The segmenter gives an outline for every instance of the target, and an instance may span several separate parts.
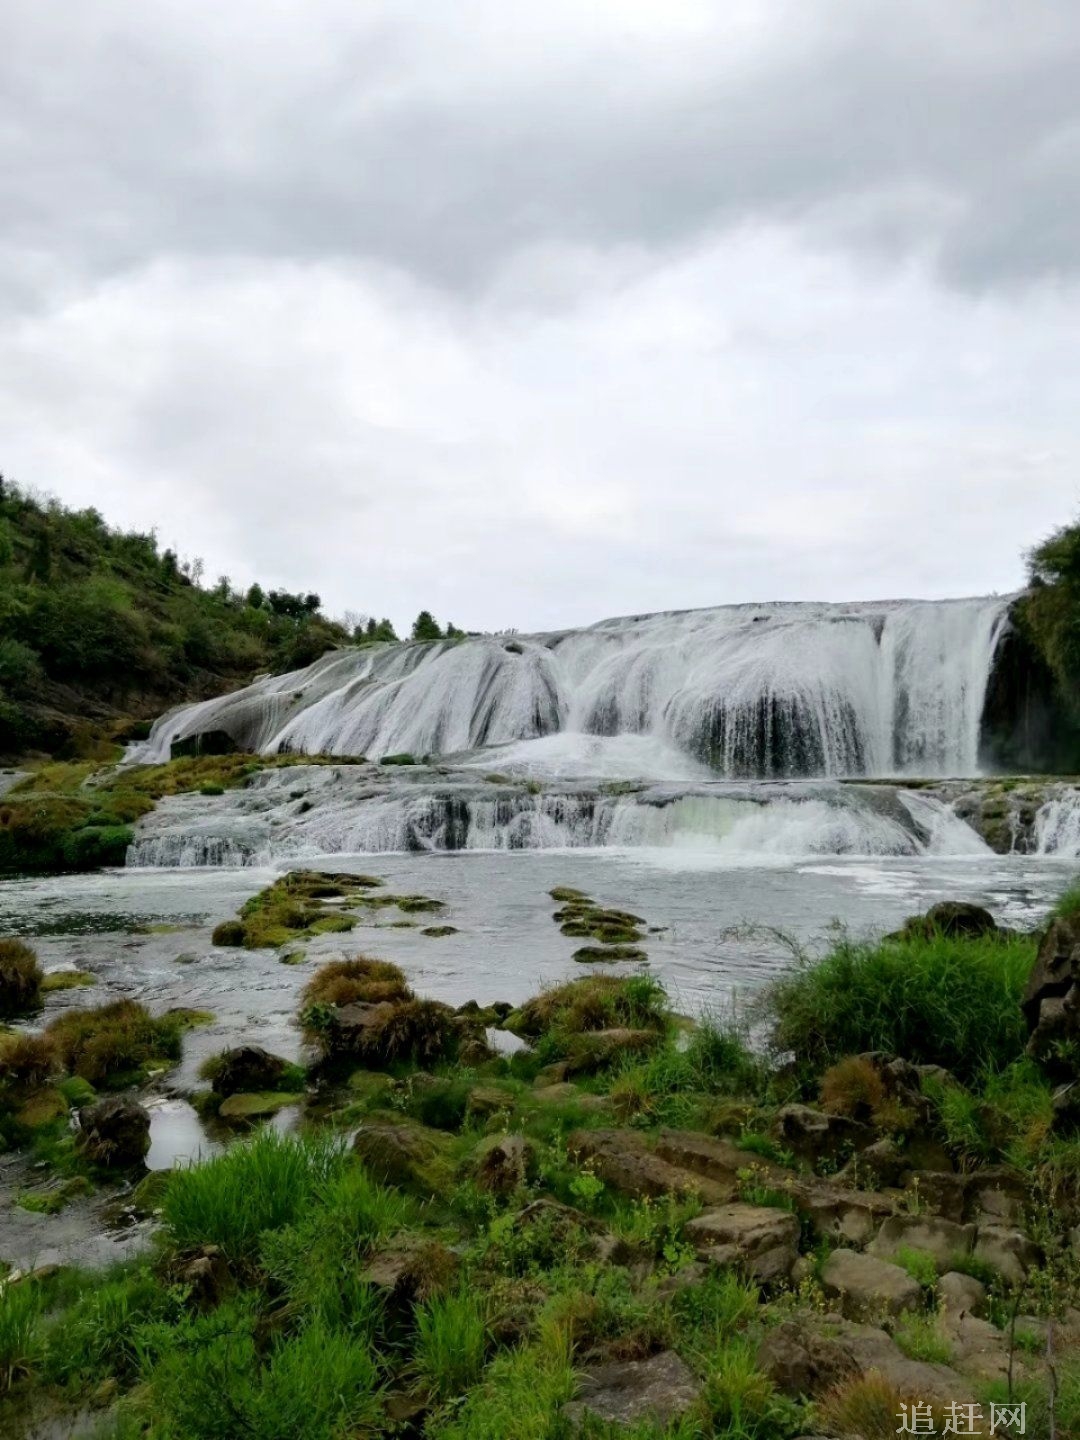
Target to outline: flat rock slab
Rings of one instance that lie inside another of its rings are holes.
[[[750,1171],[763,1180],[775,1186],[793,1178],[793,1171],[768,1159],[740,1149],[729,1140],[698,1133],[665,1128],[661,1130],[656,1143],[655,1153],[670,1164],[693,1171],[717,1182],[730,1185],[733,1198],[738,1187],[740,1175]]]
[[[689,1221],[684,1228],[686,1236],[700,1255],[722,1265],[739,1265],[755,1278],[764,1281],[776,1280],[789,1274],[797,1256],[799,1225],[795,1214],[781,1208],[733,1203],[709,1210]]]
[[[792,1397],[817,1397],[846,1380],[873,1370],[878,1372],[901,1393],[945,1404],[954,1400],[962,1404],[974,1399],[969,1382],[949,1366],[909,1360],[886,1332],[873,1326],[817,1315],[801,1315],[770,1330],[758,1350],[757,1363],[782,1393]]]
[[[849,1319],[870,1319],[888,1315],[896,1315],[919,1306],[923,1297],[919,1283],[902,1268],[873,1256],[849,1250],[836,1250],[828,1258],[821,1269],[821,1282],[826,1295],[838,1299],[843,1313]]]
[[[941,1217],[897,1215],[885,1220],[876,1238],[867,1249],[869,1253],[881,1259],[890,1260],[903,1248],[929,1254],[942,1269],[948,1269],[955,1259],[970,1254],[975,1241],[975,1225],[961,1224]]]
[[[707,1204],[719,1204],[729,1200],[732,1192],[729,1183],[710,1180],[707,1176],[671,1164],[652,1151],[639,1132],[624,1130],[581,1130],[573,1133],[568,1140],[568,1151],[580,1160],[589,1161],[599,1177],[618,1191],[635,1197],[696,1194]]]
[[[608,1423],[630,1424],[651,1419],[665,1422],[682,1414],[696,1402],[701,1392],[701,1386],[684,1362],[672,1351],[665,1351],[644,1361],[616,1362],[602,1365],[585,1372],[582,1377],[577,1399],[566,1407],[566,1415],[577,1424],[589,1413]]]

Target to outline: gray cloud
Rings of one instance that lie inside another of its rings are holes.
[[[851,0],[609,0],[510,7],[483,0],[442,8],[330,0],[231,3],[104,0],[92,7],[9,6],[0,58],[0,462],[19,477],[206,556],[208,572],[320,590],[333,606],[387,610],[401,621],[425,603],[462,624],[558,625],[623,611],[751,598],[970,592],[1019,584],[1021,551],[1076,504],[1080,437],[1075,339],[1080,319],[1080,10],[1067,0],[1025,8],[999,1]]]

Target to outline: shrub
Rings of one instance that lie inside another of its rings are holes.
[[[924,1402],[924,1397],[917,1395],[905,1395],[876,1370],[839,1384],[824,1396],[819,1405],[820,1415],[830,1433],[841,1435],[858,1435],[863,1440],[895,1440],[903,1403]],[[934,1407],[934,1430],[927,1433],[941,1433],[943,1418],[939,1407]]]
[[[23,942],[15,939],[1,939],[0,944],[0,1015],[14,1015],[35,1007],[39,1000],[43,973],[33,949]]]
[[[856,1056],[849,1056],[829,1068],[821,1078],[819,1097],[822,1108],[829,1113],[865,1122],[871,1120],[886,1099],[885,1085],[877,1069],[869,1060]]]
[[[10,1391],[17,1382],[31,1374],[41,1355],[41,1303],[37,1287],[30,1281],[17,1284],[8,1284],[0,1288],[0,1394]]]
[[[247,1142],[237,1144],[222,1155],[173,1174],[163,1200],[163,1224],[175,1243],[181,1249],[207,1244],[218,1244],[227,1258],[248,1262],[255,1259],[263,1234],[297,1223],[325,1186],[344,1172],[350,1160],[332,1140],[297,1140],[266,1129]]]
[[[952,1361],[952,1348],[942,1329],[937,1316],[908,1314],[898,1322],[894,1331],[894,1337],[899,1347],[909,1359],[948,1366]]]
[[[725,1341],[711,1359],[706,1386],[706,1397],[717,1432],[736,1440],[779,1440],[790,1432],[790,1424],[795,1407],[779,1395],[769,1377],[756,1367],[753,1347],[741,1338]]]
[[[246,1436],[256,1440],[338,1440],[347,1435],[383,1433],[376,1368],[368,1347],[314,1320],[294,1336],[277,1336],[264,1363],[260,1363],[252,1313],[237,1303],[190,1322],[166,1351],[153,1375],[150,1402],[166,1420],[166,1432],[190,1440],[221,1440],[230,1436]]]
[[[1002,1066],[1022,1055],[1027,1035],[1019,1005],[1035,955],[1035,940],[1028,936],[952,938],[937,935],[871,945],[843,939],[824,959],[802,963],[768,988],[763,1004],[772,1024],[771,1043],[776,1051],[793,1053],[799,1065],[816,1073],[848,1055],[877,1050],[900,1054],[914,1062],[942,1065],[964,1080],[979,1074],[989,1054]]]
[[[91,1285],[49,1330],[46,1370],[49,1379],[63,1383],[77,1378],[81,1383],[97,1383],[110,1376],[130,1382],[139,1370],[139,1328],[148,1322],[175,1316],[176,1302],[147,1265],[140,1264],[133,1269],[118,1270]]]
[[[126,1083],[149,1061],[155,1059],[177,1060],[181,1052],[182,1021],[176,1016],[152,1017],[145,1007],[135,1001],[122,1000],[91,1009],[67,1011],[48,1024],[46,1035],[67,1071],[84,1079],[94,1086]]]

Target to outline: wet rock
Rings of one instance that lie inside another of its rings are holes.
[[[833,1316],[803,1316],[783,1323],[767,1336],[758,1350],[758,1363],[781,1392],[794,1398],[805,1396],[813,1398],[855,1376],[876,1370],[898,1392],[941,1404],[966,1403],[974,1399],[970,1385],[952,1367],[909,1360],[885,1331],[873,1325],[845,1321]]]
[[[475,1175],[478,1186],[484,1190],[497,1195],[511,1194],[525,1185],[536,1169],[536,1153],[533,1143],[519,1134],[490,1137],[479,1146],[475,1158]]]
[[[300,1103],[302,1097],[292,1092],[278,1092],[271,1091],[250,1093],[242,1092],[230,1095],[222,1103],[217,1112],[220,1119],[231,1122],[249,1122],[273,1114],[286,1107]]]
[[[437,1131],[407,1122],[373,1120],[365,1123],[354,1137],[353,1148],[375,1180],[381,1183],[404,1184],[419,1184],[426,1188],[433,1188],[438,1170],[446,1152],[446,1138]]]
[[[985,1302],[987,1293],[986,1286],[974,1277],[955,1271],[950,1271],[940,1277],[938,1284],[939,1308],[947,1314],[956,1315],[965,1313],[976,1314]]]
[[[1003,1226],[979,1225],[974,1250],[974,1257],[993,1269],[1010,1285],[1022,1285],[1029,1271],[1041,1261],[1041,1252],[1038,1246],[1023,1232]]]
[[[232,1287],[232,1278],[227,1262],[217,1245],[205,1245],[194,1255],[184,1261],[179,1274],[180,1283],[188,1288],[188,1302],[195,1308],[205,1310],[216,1307]]]
[[[828,1390],[857,1373],[857,1363],[843,1345],[831,1336],[820,1335],[804,1320],[791,1320],[782,1323],[767,1333],[757,1352],[757,1366],[769,1377],[780,1392],[793,1398],[815,1396]]]
[[[845,1316],[850,1319],[870,1319],[895,1315],[920,1306],[923,1291],[917,1281],[900,1267],[870,1255],[848,1250],[836,1250],[831,1253],[821,1269],[821,1282],[826,1295],[837,1299]]]
[[[804,1161],[814,1164],[822,1160],[835,1162],[871,1144],[876,1137],[873,1127],[842,1115],[832,1114],[804,1104],[789,1104],[777,1113],[774,1129],[780,1143]]]
[[[1022,1002],[1022,1008],[1029,1030],[1028,1052],[1054,1081],[1065,1082],[1076,1080],[1080,1066],[1080,914],[1052,920],[1041,942]]]
[[[219,1057],[212,1083],[214,1094],[228,1096],[242,1092],[247,1093],[275,1091],[286,1068],[286,1061],[258,1046],[245,1045],[227,1050]]]
[[[1080,1080],[1060,1086],[1054,1093],[1052,1099],[1052,1128],[1055,1134],[1073,1137],[1080,1129]]]
[[[955,1222],[963,1221],[966,1204],[966,1177],[955,1173],[923,1170],[913,1170],[905,1176],[905,1187],[909,1194],[918,1197],[919,1208]]]
[[[789,1277],[798,1253],[799,1224],[796,1216],[789,1211],[773,1207],[751,1205],[737,1202],[708,1210],[688,1222],[684,1228],[685,1236],[700,1256],[720,1265],[737,1265],[753,1278],[764,1283],[773,1282]]]
[[[125,1097],[113,1096],[83,1107],[78,1112],[80,1131],[78,1143],[83,1155],[93,1164],[113,1168],[130,1168],[141,1164],[150,1147],[150,1115],[142,1105]]]
[[[626,1130],[581,1130],[573,1133],[568,1140],[568,1150],[579,1162],[588,1160],[599,1177],[614,1189],[636,1198],[647,1196],[656,1197],[670,1193],[679,1195],[698,1194],[706,1204],[723,1203],[731,1198],[732,1187],[725,1182],[718,1182],[669,1163],[653,1152],[639,1132]]]
[[[939,1267],[947,1268],[955,1258],[970,1254],[974,1244],[976,1231],[974,1225],[964,1225],[939,1217],[898,1215],[889,1218],[883,1224],[876,1238],[867,1249],[869,1253],[881,1259],[892,1260],[901,1249],[908,1249],[931,1255]]]
[[[608,1363],[585,1370],[581,1376],[577,1399],[566,1407],[566,1415],[579,1425],[587,1414],[610,1424],[628,1425],[651,1420],[666,1423],[678,1417],[695,1404],[701,1393],[701,1385],[682,1360],[672,1351],[665,1351],[646,1360]]]
[[[980,936],[998,931],[997,923],[991,913],[983,907],[969,902],[955,901],[943,901],[934,905],[923,915],[910,917],[900,930],[887,938],[920,938],[940,934],[952,938]]]

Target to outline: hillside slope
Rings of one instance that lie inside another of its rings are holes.
[[[319,596],[262,591],[257,585],[240,595],[224,579],[210,590],[198,584],[198,567],[182,566],[173,551],[159,549],[154,535],[126,533],[108,526],[96,510],[72,511],[53,501],[39,500],[0,478],[0,755],[12,757],[34,752],[70,756],[94,753],[103,740],[122,738],[169,706],[234,689],[262,671],[284,671],[307,665],[328,649],[351,639],[345,629],[321,615]]]

